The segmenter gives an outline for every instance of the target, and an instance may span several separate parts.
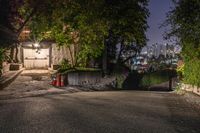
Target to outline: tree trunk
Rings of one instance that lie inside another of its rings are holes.
[[[18,50],[18,45],[16,43],[15,50],[16,48],[15,55],[15,63],[18,63],[19,62],[18,55],[19,51]]]
[[[70,46],[68,47],[71,58],[72,67],[75,67],[73,55],[72,51]]]
[[[10,59],[11,63],[13,63],[14,57],[14,47],[11,47],[10,50]]]
[[[120,49],[119,53],[117,57],[117,61],[116,64],[120,64],[121,60],[120,62],[121,58],[121,57],[123,49],[122,42],[120,45]]]
[[[104,46],[103,59],[102,67],[103,69],[103,74],[106,75],[107,75],[107,43],[108,42],[104,41]]]

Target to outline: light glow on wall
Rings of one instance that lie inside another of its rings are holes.
[[[39,48],[40,47],[39,43],[35,43],[33,44],[35,48]]]

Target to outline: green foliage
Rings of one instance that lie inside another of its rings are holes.
[[[184,74],[183,77],[184,75],[183,82],[185,83],[195,85],[199,87],[200,87],[200,60],[189,60],[191,61],[186,62],[188,61],[185,62],[184,70]]]
[[[122,74],[121,75],[117,74],[119,75],[116,75],[116,88],[120,89],[123,88],[123,84],[126,78],[126,76]]]
[[[183,81],[189,84],[200,86],[200,78],[199,74],[200,64],[200,12],[200,1],[198,0],[174,0],[175,7],[170,13],[169,11],[167,23],[171,25],[171,30],[168,34],[169,37],[176,37],[180,40],[179,42],[182,46],[182,53],[181,53],[185,63],[183,71]]]
[[[70,62],[66,59],[63,59],[60,64],[60,71],[65,71],[71,68]]]
[[[113,36],[120,40],[120,42],[122,41],[127,45],[134,43],[138,45],[142,45],[146,44],[146,37],[145,32],[148,27],[147,20],[149,13],[147,8],[148,2],[148,0],[125,0],[127,1],[121,0],[116,0],[114,1],[106,1],[105,4],[106,4],[104,8],[105,10],[105,16],[109,21],[110,29],[112,33],[112,37]]]
[[[182,79],[184,75],[184,64],[180,66],[179,66],[176,71],[177,71],[177,75],[179,76],[179,79]]]
[[[169,79],[170,75],[174,75],[174,72],[172,71],[156,71],[158,72],[148,73],[144,74],[141,80],[140,85],[142,87],[147,87],[158,84],[169,81]]]
[[[115,45],[123,40],[124,44],[128,44],[135,43],[139,45],[143,45],[146,43],[146,39],[145,32],[148,27],[147,22],[148,12],[147,8],[148,0],[131,0],[123,1],[125,0],[111,1],[97,0],[93,1],[89,0],[89,1],[76,0],[70,1],[63,1],[45,0],[41,2],[37,1],[37,2],[32,1],[28,4],[26,4],[26,7],[21,9],[23,14],[25,9],[30,6],[32,10],[34,9],[31,3],[35,3],[39,2],[39,8],[29,23],[29,26],[32,32],[32,36],[35,40],[39,41],[48,37],[56,41],[61,48],[62,46],[70,48],[71,45],[78,45],[78,52],[76,51],[74,55],[75,56],[72,63],[77,66],[86,66],[89,59],[100,57],[104,48],[104,44],[106,39],[112,39],[108,37],[112,32],[113,39],[118,41],[114,41]],[[50,36],[44,37],[46,32],[50,33]],[[75,37],[72,33],[76,33]]]

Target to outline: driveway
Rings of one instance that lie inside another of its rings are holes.
[[[0,90],[0,100],[10,99],[17,98],[31,97],[47,95],[52,94],[59,94],[70,93],[86,91],[95,91],[91,89],[83,87],[74,87],[70,86],[59,88],[50,85],[51,80],[50,78],[50,74],[48,70],[24,70],[13,82],[2,90]]]
[[[0,91],[0,99],[20,98],[22,97],[37,96],[46,94],[57,93],[61,93],[65,92],[65,91],[54,87],[50,85],[51,80],[50,79],[50,75],[48,70],[25,70],[16,78],[17,79],[13,82],[7,87]]]
[[[132,91],[111,91],[109,92],[83,92],[67,94],[52,95],[37,97],[7,100],[0,100],[0,132],[3,133],[200,133],[200,110],[193,108],[184,100],[182,96],[171,93]]]

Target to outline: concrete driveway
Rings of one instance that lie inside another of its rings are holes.
[[[4,100],[0,100],[0,132],[3,133],[199,133],[200,131],[200,110],[193,108],[180,96],[173,93],[126,91],[111,91],[109,92],[85,92],[37,97],[20,99]]]
[[[61,93],[65,92],[65,91],[54,87],[50,85],[51,79],[50,80],[50,75],[48,70],[24,70],[9,86],[0,91],[0,99],[4,99],[19,98],[25,97],[36,96],[47,94]]]

